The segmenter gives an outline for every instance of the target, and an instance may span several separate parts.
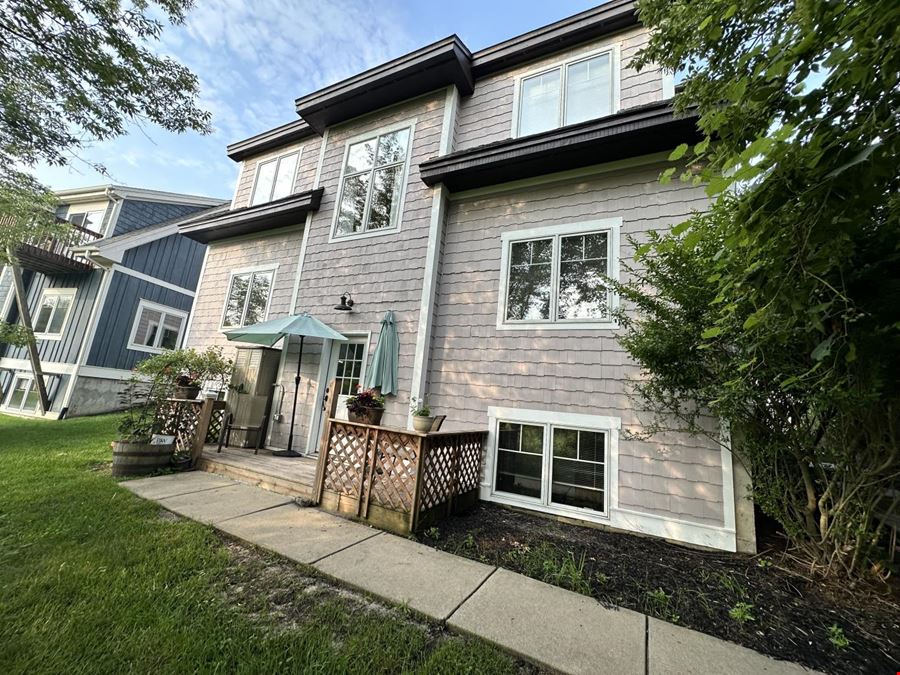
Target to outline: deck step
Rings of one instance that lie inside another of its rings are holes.
[[[244,483],[287,496],[311,499],[313,495],[313,485],[299,482],[272,475],[251,469],[244,466],[239,466],[227,460],[220,460],[216,457],[205,454],[197,461],[197,469],[226,477]]]

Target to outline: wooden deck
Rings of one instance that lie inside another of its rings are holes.
[[[253,450],[233,447],[222,449],[221,453],[217,453],[215,445],[206,445],[198,462],[197,468],[289,496],[312,499],[316,465],[316,459],[307,457],[290,458],[273,456],[269,450],[261,449],[258,455],[254,455]]]

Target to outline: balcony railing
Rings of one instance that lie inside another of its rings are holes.
[[[84,273],[92,271],[94,267],[90,261],[71,249],[92,244],[101,238],[101,234],[74,224],[69,224],[70,231],[65,237],[38,235],[20,245],[17,251],[17,256],[23,267],[46,274]]]

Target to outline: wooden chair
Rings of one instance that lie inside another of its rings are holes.
[[[255,456],[261,447],[263,439],[263,432],[266,422],[266,417],[264,414],[258,425],[235,425],[233,422],[234,417],[232,413],[228,413],[224,419],[222,429],[220,434],[217,452],[221,453],[222,447],[229,447],[231,434],[231,431],[256,432],[256,442],[254,452]]]
[[[434,420],[430,429],[430,432],[438,432],[447,415],[441,415],[439,416],[435,416]]]

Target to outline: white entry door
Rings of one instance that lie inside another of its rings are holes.
[[[347,342],[336,343],[332,348],[331,363],[329,367],[327,382],[335,381],[338,398],[335,417],[343,420],[347,419],[346,401],[348,397],[355,394],[357,390],[357,386],[362,384],[365,373],[368,340],[364,337],[352,338]]]

